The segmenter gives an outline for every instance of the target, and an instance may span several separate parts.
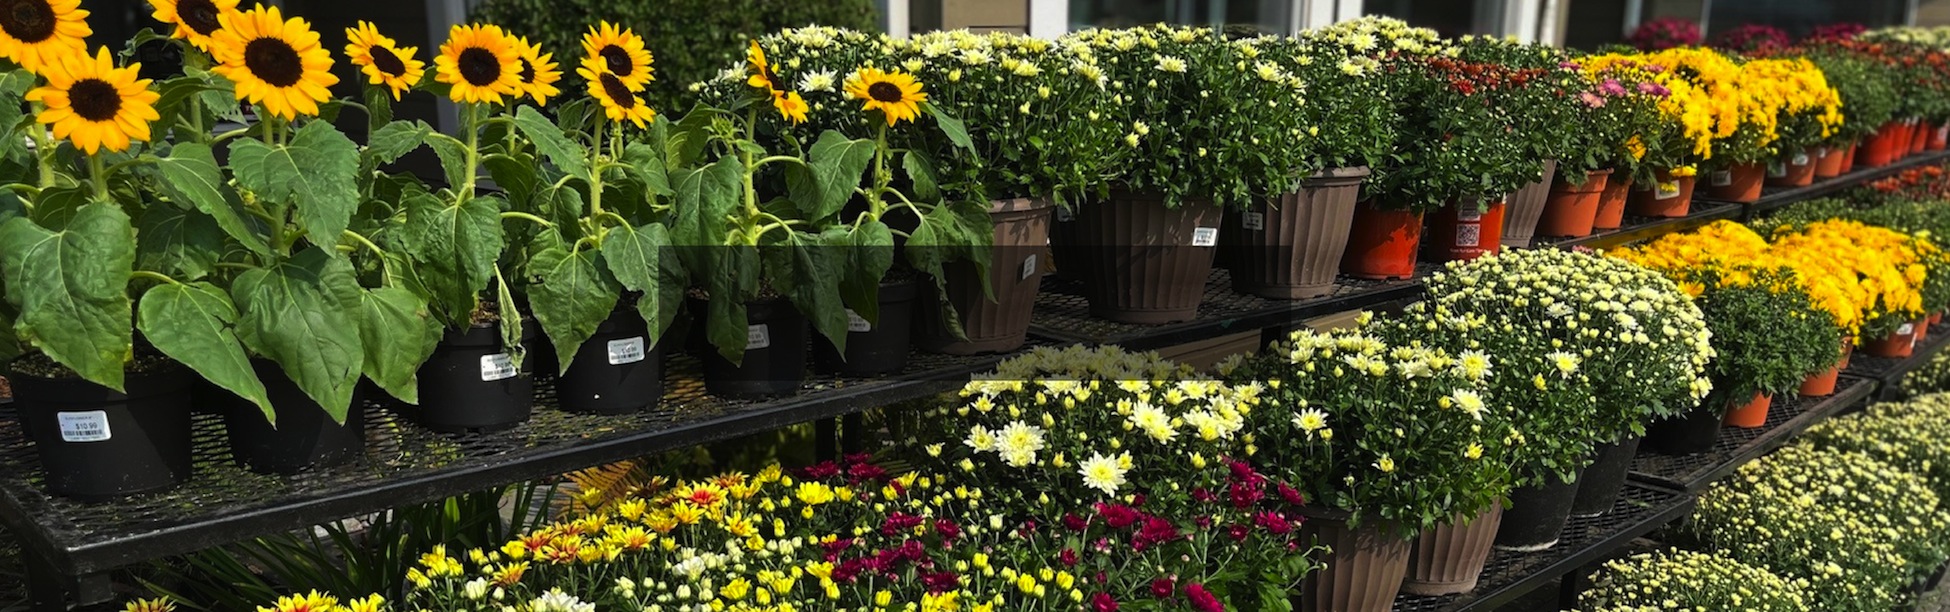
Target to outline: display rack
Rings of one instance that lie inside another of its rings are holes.
[[[1849,366],[1845,372],[1849,376],[1864,378],[1876,381],[1879,385],[1874,400],[1883,401],[1902,398],[1901,385],[1905,375],[1927,363],[1943,350],[1946,344],[1950,344],[1950,325],[1939,324],[1929,328],[1925,339],[1917,344],[1909,358],[1888,358],[1871,356],[1858,349],[1851,358]]]
[[[1715,221],[1740,218],[1745,209],[1739,204],[1695,200],[1688,215],[1684,217],[1659,217],[1627,216],[1619,229],[1599,231],[1585,237],[1567,238],[1540,237],[1536,240],[1537,246],[1553,246],[1561,248],[1582,247],[1596,249],[1607,249],[1652,239],[1671,233],[1681,232],[1700,227]]]
[[[1197,316],[1190,321],[1160,325],[1126,324],[1092,316],[1082,282],[1047,276],[1038,299],[1032,329],[1033,334],[1059,341],[1090,345],[1114,345],[1135,350],[1153,350],[1227,335],[1272,328],[1290,328],[1318,316],[1376,307],[1382,304],[1419,297],[1422,289],[1419,279],[1436,269],[1437,264],[1420,264],[1414,279],[1382,281],[1341,277],[1332,294],[1321,298],[1291,301],[1271,300],[1234,291],[1228,270],[1215,270],[1208,279]]]
[[[1775,397],[1765,426],[1756,428],[1722,427],[1714,448],[1710,452],[1687,455],[1663,455],[1641,450],[1631,466],[1632,477],[1654,484],[1691,492],[1697,492],[1749,462],[1784,444],[1811,426],[1863,401],[1871,395],[1878,383],[1867,379],[1843,378],[1834,395],[1818,398],[1807,398],[1785,395]]]
[[[1886,165],[1877,167],[1859,168],[1835,178],[1816,181],[1812,185],[1801,187],[1766,187],[1757,201],[1745,204],[1744,220],[1750,220],[1756,216],[1796,203],[1830,195],[1852,187],[1895,175],[1910,169],[1950,161],[1950,151],[1933,151],[1913,155]],[[1728,202],[1706,198],[1695,198],[1696,205],[1702,202],[1721,204]]]

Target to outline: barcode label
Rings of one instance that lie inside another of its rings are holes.
[[[514,377],[518,374],[510,356],[504,353],[485,355],[480,358],[480,372],[482,381],[487,382],[502,380]]]
[[[1710,181],[1711,185],[1718,187],[1721,186],[1730,186],[1732,182],[1731,172],[1727,170],[1720,170],[1712,173]]]
[[[1790,164],[1794,166],[1807,166],[1810,162],[1810,156],[1805,152],[1795,154],[1790,161]]]
[[[1678,197],[1680,193],[1680,187],[1678,181],[1662,181],[1657,183],[1657,189],[1655,199],[1660,200],[1672,199]]]
[[[64,442],[77,443],[97,442],[110,440],[112,436],[106,411],[89,411],[87,412],[62,412],[57,414],[60,433]]]
[[[1914,333],[1915,329],[1913,324],[1906,323],[1899,327],[1896,333],[1899,335],[1908,335]]]
[[[1030,254],[1024,261],[1020,268],[1019,279],[1026,280],[1036,275],[1038,271],[1038,256],[1034,254]]]
[[[847,327],[849,332],[867,332],[872,331],[872,326],[870,322],[860,316],[854,311],[850,309],[845,310],[848,319],[848,323]]]
[[[1209,247],[1216,246],[1219,232],[1218,228],[1204,227],[1200,227],[1195,229],[1193,236],[1192,246],[1197,247]]]
[[[1459,225],[1457,229],[1456,242],[1455,247],[1471,248],[1478,247],[1480,243],[1481,225]]]
[[[646,356],[646,343],[644,337],[639,336],[630,338],[608,341],[607,346],[607,356],[609,365],[620,365],[639,362],[644,360]]]
[[[1265,214],[1256,212],[1247,212],[1241,214],[1241,226],[1243,229],[1259,231],[1264,229],[1264,222]]]
[[[745,350],[752,350],[768,348],[771,344],[771,340],[769,334],[769,326],[765,324],[748,325],[748,342]]]

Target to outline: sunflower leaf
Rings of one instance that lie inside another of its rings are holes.
[[[788,165],[787,170],[788,188],[796,205],[811,219],[823,219],[840,211],[855,192],[861,177],[873,160],[875,145],[873,141],[864,139],[849,139],[834,129],[823,133],[808,152],[805,165]]]
[[[247,270],[232,283],[231,296],[239,310],[238,337],[253,352],[279,364],[286,375],[337,422],[344,423],[365,356],[355,317],[361,294],[349,262],[313,246],[272,267]]]
[[[687,279],[674,249],[668,232],[663,225],[653,223],[638,227],[621,226],[611,231],[603,242],[603,260],[611,273],[625,289],[642,293],[636,304],[638,312],[649,325],[647,343],[654,345],[674,320],[682,301]]]
[[[253,403],[275,424],[276,418],[265,388],[255,372],[234,329],[239,316],[231,299],[220,288],[205,282],[184,284],[167,284],[155,287],[144,293],[141,299],[137,325],[146,340],[167,356],[188,367],[209,381]]]
[[[442,334],[442,327],[432,318],[425,300],[405,289],[394,286],[361,291],[357,324],[363,351],[361,371],[365,376],[394,397],[410,404],[418,404],[417,385],[417,372],[434,351]]]
[[[137,246],[137,267],[141,269],[176,275],[180,278],[197,279],[207,275],[213,269],[224,248],[223,232],[213,218],[176,205],[159,203],[144,208],[137,220],[138,234],[141,238]]]
[[[288,144],[273,147],[254,140],[242,139],[231,144],[230,161],[238,183],[261,198],[296,205],[296,221],[317,245],[336,245],[360,201],[357,179],[360,156],[358,146],[326,121],[312,121],[297,131]]]
[[[417,276],[432,297],[432,309],[446,325],[455,326],[465,323],[475,307],[480,292],[486,288],[494,275],[494,266],[503,246],[503,227],[499,218],[500,200],[493,198],[475,198],[459,203],[448,202],[427,193],[410,195],[405,205],[408,217],[400,237],[418,272]]]
[[[966,150],[973,152],[975,148],[966,127],[963,122],[935,104],[927,103],[922,105],[933,116],[945,135],[949,138],[952,143]]]
[[[416,120],[389,123],[372,132],[369,136],[365,153],[366,163],[373,168],[392,163],[407,154],[421,147],[433,130],[429,124]]]
[[[81,207],[67,225],[57,232],[17,216],[0,225],[0,272],[8,281],[7,300],[19,309],[13,330],[32,337],[35,346],[53,360],[74,370],[84,379],[120,391],[123,387],[124,363],[132,354],[131,305],[127,290],[135,253],[135,231],[128,216],[117,205],[97,202]]]
[[[615,308],[619,291],[616,280],[602,263],[602,253],[593,249],[570,252],[569,248],[555,247],[536,253],[527,264],[527,273],[540,281],[528,286],[530,309],[555,348],[561,372],[565,374],[581,345],[589,339]]]
[[[198,143],[181,143],[173,146],[169,156],[158,161],[157,165],[164,178],[161,182],[164,193],[179,204],[188,204],[214,219],[220,228],[248,249],[261,255],[270,253],[269,246],[254,224],[248,221],[233,198],[227,196],[228,188],[209,146]]]
[[[514,121],[516,127],[535,145],[537,150],[559,169],[568,174],[576,176],[586,176],[589,170],[583,148],[565,135],[562,129],[532,106],[522,106],[516,113]]]

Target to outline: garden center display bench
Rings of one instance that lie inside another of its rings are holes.
[[[1899,399],[1902,395],[1901,384],[1904,376],[1929,362],[1950,343],[1950,324],[1940,324],[1929,327],[1925,340],[1917,343],[1911,356],[1904,358],[1887,358],[1870,356],[1858,350],[1851,358],[1845,374],[1878,381],[1879,387],[1873,399],[1879,401]]]
[[[1869,379],[1845,377],[1834,394],[1825,397],[1813,398],[1783,395],[1775,397],[1765,426],[1757,428],[1722,427],[1713,451],[1688,455],[1664,455],[1642,450],[1632,463],[1632,476],[1643,481],[1695,493],[1747,463],[1784,444],[1810,427],[1866,400],[1880,383]]]
[[[1834,194],[1849,188],[1899,174],[1906,170],[1950,161],[1950,151],[1934,151],[1916,154],[1895,162],[1877,167],[1859,167],[1851,172],[1834,178],[1819,180],[1810,185],[1802,187],[1765,187],[1759,200],[1745,204],[1746,210],[1743,219],[1752,219],[1759,215],[1797,203]],[[1723,201],[1695,197],[1695,205],[1705,202],[1718,204]]]

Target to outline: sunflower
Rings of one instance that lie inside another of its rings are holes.
[[[61,58],[68,55],[86,55],[85,39],[93,33],[85,20],[90,12],[79,9],[79,0],[0,0],[0,56],[12,60],[23,68],[38,74],[42,69],[59,63]]]
[[[211,35],[222,27],[221,17],[237,12],[238,0],[149,0],[154,9],[152,16],[156,20],[175,26],[171,36],[186,40],[195,47],[207,51],[211,50]]]
[[[750,86],[766,90],[776,96],[781,90],[778,85],[779,79],[769,64],[764,50],[758,42],[755,40],[750,42],[747,57],[747,61],[752,73],[747,82]]]
[[[515,38],[520,60],[520,68],[519,72],[521,93],[533,98],[537,105],[546,106],[548,98],[558,95],[560,91],[554,84],[562,79],[562,74],[550,53],[543,53],[539,45],[532,44],[524,37]]]
[[[395,100],[399,100],[403,94],[421,81],[425,73],[425,62],[416,59],[417,47],[397,47],[394,39],[380,34],[372,23],[361,20],[355,27],[346,29],[348,42],[343,52],[367,77],[370,84],[389,88]]]
[[[608,119],[615,121],[630,121],[640,128],[645,127],[645,123],[655,117],[655,112],[619,77],[611,73],[593,69],[586,64],[576,71],[588,82],[590,94],[601,104]]]
[[[48,83],[27,93],[26,100],[41,102],[47,108],[37,115],[38,123],[50,125],[55,136],[72,142],[75,147],[91,155],[104,148],[113,151],[126,151],[133,140],[148,141],[151,135],[150,123],[161,118],[153,106],[161,95],[149,89],[150,80],[138,79],[139,64],[117,69],[107,48],[103,46],[92,58],[85,54],[69,55],[46,67],[42,74]]]
[[[592,72],[613,74],[634,92],[641,92],[654,77],[653,58],[641,38],[628,29],[621,29],[605,20],[598,26],[594,26],[583,36],[582,43],[585,55],[580,64]]]
[[[220,64],[212,70],[234,82],[236,98],[262,105],[269,114],[287,119],[318,113],[318,104],[330,98],[329,88],[340,80],[330,72],[334,62],[329,52],[321,46],[319,35],[301,18],[284,19],[278,8],[260,6],[250,10],[223,15],[220,19],[224,26],[212,35],[212,53]]]
[[[806,122],[806,113],[810,108],[798,92],[787,92],[773,91],[773,103],[776,109],[781,113],[782,117],[796,124]]]
[[[503,96],[516,96],[521,93],[520,54],[513,39],[507,36],[501,28],[491,25],[454,25],[436,60],[436,80],[453,85],[449,97],[456,102],[500,104]]]
[[[845,89],[850,96],[864,101],[862,111],[881,110],[890,127],[900,121],[917,119],[920,112],[920,104],[928,99],[927,94],[921,91],[922,85],[910,75],[902,72],[884,72],[875,68],[862,68],[846,81]]]

